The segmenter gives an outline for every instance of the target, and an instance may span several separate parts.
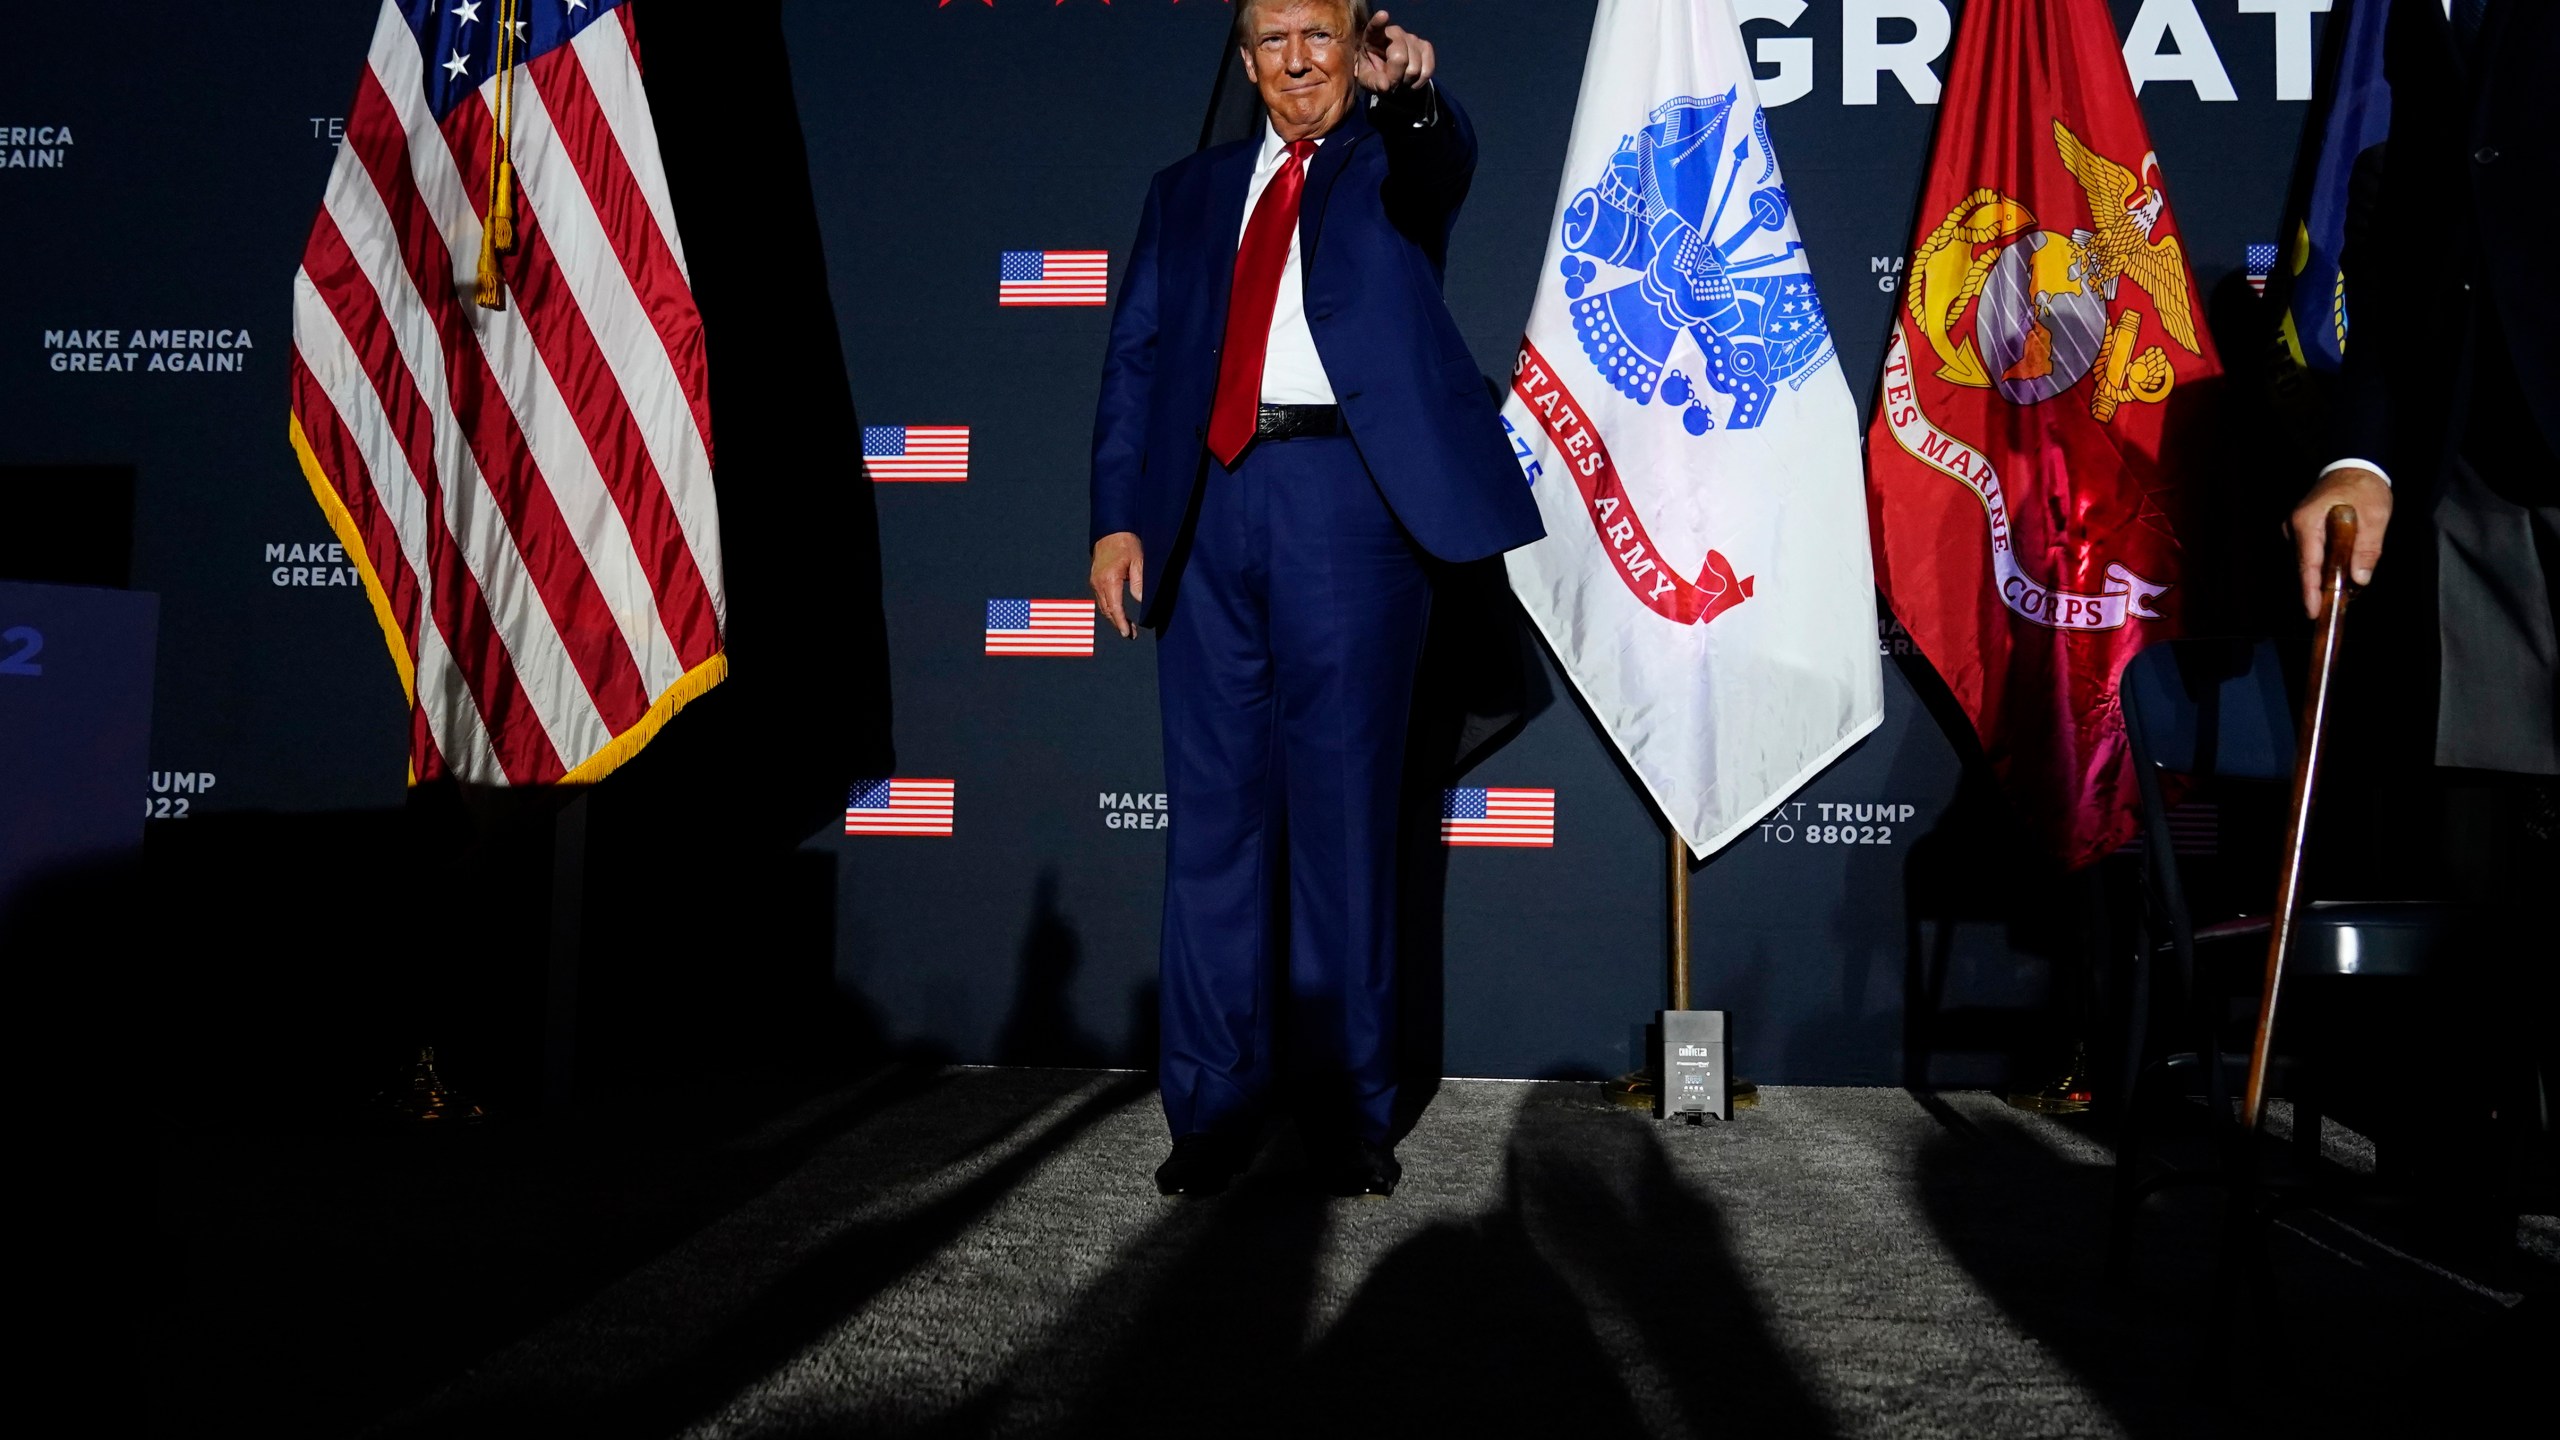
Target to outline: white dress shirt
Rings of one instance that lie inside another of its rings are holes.
[[[1333,405],[1337,400],[1317,351],[1306,319],[1300,230],[1293,228],[1270,329],[1260,393],[1261,402],[1272,404]],[[1246,197],[1245,228],[1249,227],[1256,206],[1289,154],[1288,145],[1266,121],[1266,133]]]

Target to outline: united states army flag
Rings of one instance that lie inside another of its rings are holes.
[[[1857,422],[1728,0],[1601,0],[1547,257],[1502,418],[1546,522],[1548,538],[1508,555],[1509,581],[1595,714],[1682,838],[1702,857],[1741,834],[1880,723],[1882,686]]]

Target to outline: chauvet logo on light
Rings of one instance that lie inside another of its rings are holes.
[[[59,169],[65,167],[69,151],[74,142],[71,126],[0,126],[0,168],[19,169]]]
[[[51,369],[58,373],[128,373],[136,371],[207,373],[238,373],[245,369],[246,354],[255,347],[247,328],[122,329],[118,328],[43,330],[43,346]]]

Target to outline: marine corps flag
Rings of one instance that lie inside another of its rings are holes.
[[[1867,449],[1878,582],[1898,618],[1965,708],[2012,802],[2057,860],[2076,869],[2131,837],[2136,791],[2116,690],[2124,663],[2145,644],[2178,633],[2185,575],[2178,532],[2181,436],[2220,368],[2104,0],[1974,0],[1965,9]]]
[[[1506,555],[1509,582],[1583,696],[1677,832],[1702,857],[1743,833],[1880,723],[1883,700],[1867,539],[1861,528],[1858,426],[1737,24],[1727,0],[1601,0],[1541,280],[1502,417],[1546,524],[1547,538]]]

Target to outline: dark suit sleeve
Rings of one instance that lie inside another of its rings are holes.
[[[2354,334],[2344,353],[2326,462],[2354,459],[2385,468],[2394,463],[2393,395],[2386,374],[2386,359],[2392,351],[2396,304],[2380,277],[2383,272],[2374,227],[2381,213],[2384,177],[2391,162],[2389,142],[2360,154],[2351,172],[2340,264],[2356,306]]]
[[[2394,5],[2386,21],[2383,61],[2385,83],[2398,98],[2384,142],[2358,156],[2352,167],[2339,264],[2348,287],[2352,326],[2333,403],[2325,464],[2352,459],[2388,469],[2395,464],[2395,399],[2388,371],[2390,356],[2407,343],[2401,307],[2403,286],[2390,280],[2390,233],[2380,225],[2397,195],[2426,162],[2418,144],[2420,113],[2436,101],[2433,67],[2415,61],[2443,42],[2435,0]],[[2410,477],[2391,475],[2395,484]]]
[[[1159,306],[1159,239],[1162,203],[1162,178],[1150,186],[1113,321],[1096,417],[1091,474],[1091,540],[1138,528],[1139,495],[1158,346]]]
[[[1447,90],[1436,81],[1418,89],[1395,91],[1379,97],[1367,117],[1386,149],[1389,164],[1388,199],[1391,217],[1406,232],[1444,243],[1446,228],[1468,193],[1479,151],[1471,122]]]

